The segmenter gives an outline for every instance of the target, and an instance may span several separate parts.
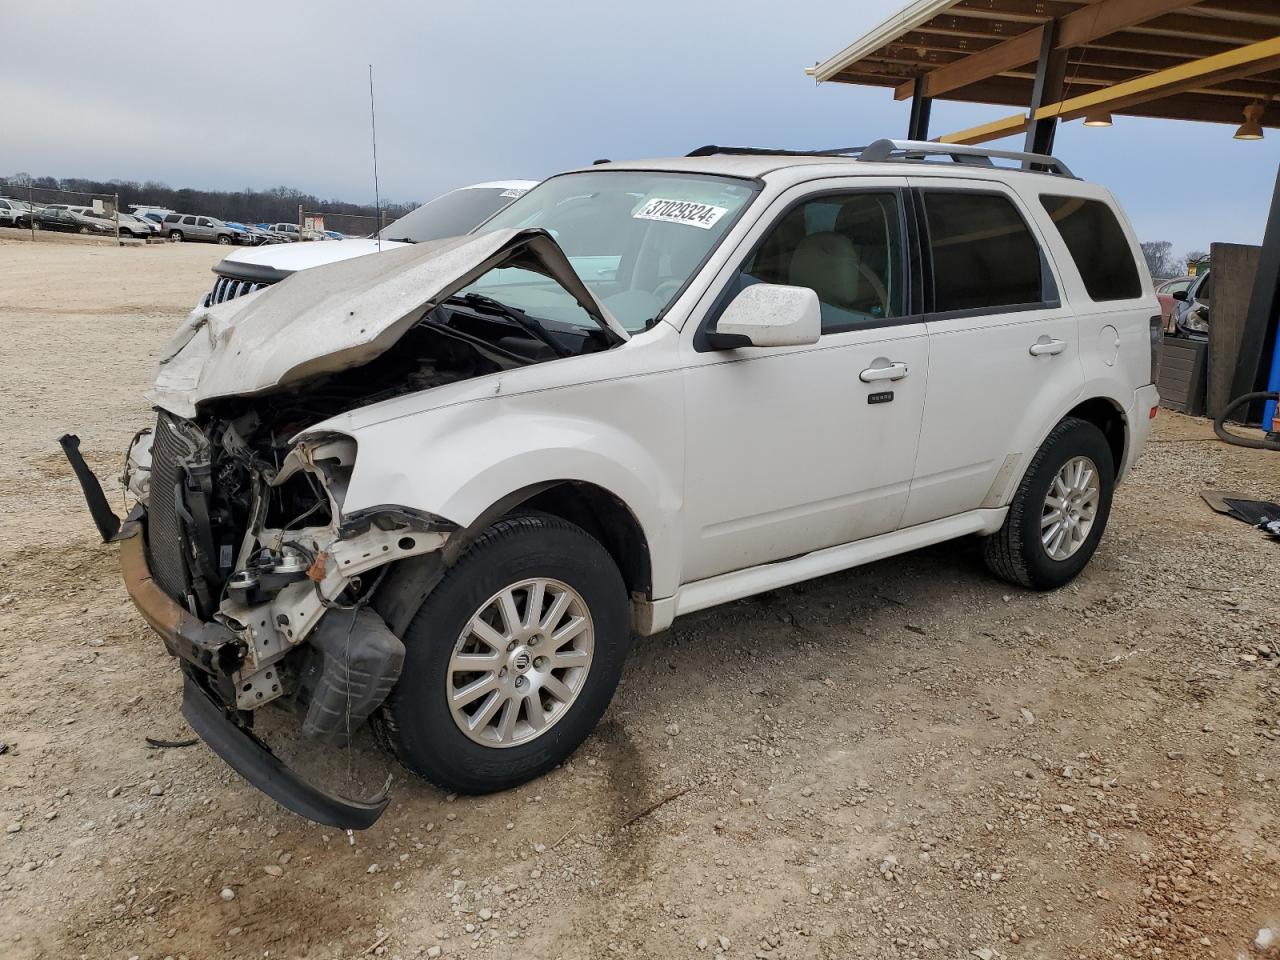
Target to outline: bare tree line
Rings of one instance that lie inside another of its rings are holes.
[[[1171,241],[1148,241],[1140,244],[1148,268],[1153,278],[1162,279],[1184,276],[1189,270],[1190,265],[1208,258],[1208,253],[1201,250],[1193,250],[1180,257],[1174,255]]]
[[[115,179],[102,181],[85,178],[36,177],[23,172],[0,179],[0,192],[7,189],[20,199],[25,197],[22,190],[29,186],[38,191],[73,191],[84,194],[119,195],[121,210],[128,212],[131,204],[145,204],[237,222],[296,222],[300,204],[305,210],[360,217],[375,217],[375,206],[330,199],[324,200],[295,188],[283,185],[264,190],[247,189],[236,191],[205,190],[185,187],[174,188],[157,181],[140,182]],[[416,207],[418,202],[383,204],[384,222],[389,222]]]

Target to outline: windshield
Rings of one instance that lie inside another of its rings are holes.
[[[381,239],[393,241],[423,242],[466,234],[527,191],[522,188],[484,187],[472,187],[452,191],[430,201],[390,224],[380,232]]]
[[[595,171],[558,176],[547,181],[484,223],[484,229],[539,227],[548,231],[561,247],[577,273],[626,330],[636,333],[652,325],[718,244],[756,192],[753,183],[728,178],[639,171]],[[565,289],[542,275],[518,268],[494,269],[464,291],[485,295],[534,316],[589,327],[596,325]]]

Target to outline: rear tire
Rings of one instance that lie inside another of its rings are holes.
[[[171,230],[168,235],[170,240],[176,242],[180,242],[184,240],[183,233],[179,230]]]
[[[583,529],[543,513],[514,516],[495,523],[474,543],[427,596],[405,633],[406,657],[400,679],[374,722],[382,741],[407,769],[437,786],[460,793],[479,794],[509,789],[543,774],[570,756],[596,725],[612,698],[630,645],[629,601],[621,576],[608,552]]]
[[[984,553],[987,566],[996,575],[1012,583],[1037,590],[1059,589],[1077,576],[1093,556],[1108,520],[1115,484],[1115,466],[1110,446],[1101,431],[1092,423],[1069,416],[1058,423],[1035,454],[1010,505],[1009,511],[1001,530],[986,539]]]

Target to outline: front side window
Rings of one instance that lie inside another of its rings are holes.
[[[1056,226],[1074,261],[1090,298],[1097,302],[1137,298],[1142,295],[1142,284],[1133,254],[1124,232],[1111,208],[1102,201],[1067,196],[1041,195],[1040,200]]]
[[[1040,249],[1026,222],[1012,202],[1001,194],[970,191],[926,190],[922,192],[932,263],[934,310],[941,313],[1039,304],[1044,300]]]
[[[206,218],[199,218],[198,225],[202,227],[213,227],[213,223],[210,219]]]
[[[484,230],[542,228],[555,239],[584,283],[630,333],[651,327],[699,269],[755,195],[756,187],[752,182],[722,177],[642,171],[595,171],[555,176],[505,207],[484,225]],[[481,294],[523,311],[535,318],[590,328],[598,326],[565,290],[549,278],[524,269],[508,268],[491,271],[464,291]]]
[[[902,236],[898,197],[890,191],[821,196],[799,204],[784,215],[751,254],[739,275],[739,288],[758,282],[807,287],[819,295],[823,333],[852,329],[903,315]]]

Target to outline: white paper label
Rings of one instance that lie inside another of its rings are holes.
[[[728,212],[727,208],[697,202],[656,198],[649,201],[639,210],[633,214],[633,218],[683,224],[706,229],[710,229],[723,216]]]
[[[524,195],[529,190],[521,188],[509,188],[499,194],[499,198],[509,198],[511,199],[518,198]]]

